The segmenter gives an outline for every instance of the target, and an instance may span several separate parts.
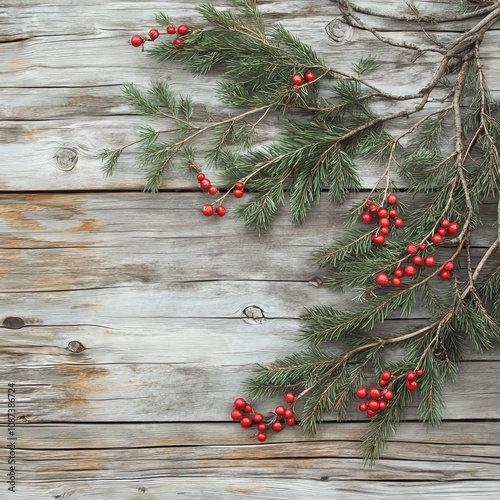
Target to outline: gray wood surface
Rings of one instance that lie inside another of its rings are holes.
[[[194,2],[68,0],[51,4],[41,0],[5,0],[0,5],[0,287],[0,471],[0,498],[33,499],[125,499],[157,500],[181,497],[196,499],[256,498],[381,499],[498,499],[500,494],[499,350],[467,353],[458,380],[446,388],[445,422],[438,428],[425,429],[417,421],[416,407],[411,407],[380,463],[364,468],[358,447],[367,423],[353,406],[345,423],[337,423],[333,414],[313,438],[294,428],[273,436],[264,445],[228,418],[232,400],[241,392],[241,383],[256,365],[296,351],[302,307],[322,303],[348,308],[353,298],[316,285],[324,272],[313,264],[312,252],[344,231],[342,215],[361,195],[351,195],[344,206],[333,207],[323,200],[302,226],[291,225],[287,210],[280,211],[270,232],[259,238],[231,217],[232,200],[226,218],[206,220],[199,211],[206,199],[182,168],[170,173],[160,195],[141,194],[143,180],[132,153],[125,155],[114,177],[103,178],[97,152],[133,141],[143,121],[128,108],[121,95],[122,82],[132,81],[144,87],[154,78],[168,78],[174,89],[191,94],[198,105],[209,103],[215,116],[227,116],[214,95],[216,76],[193,77],[174,65],[160,65],[127,44],[130,36],[154,26],[153,13],[163,10],[178,24],[195,22]],[[372,83],[400,95],[420,90],[434,72],[438,56],[428,53],[416,60],[406,50],[386,47],[362,29],[348,30],[339,43],[327,37],[324,27],[340,14],[335,2],[327,0],[258,1],[269,24],[279,21],[325,57],[326,63],[348,72],[353,61],[369,53],[378,56],[382,67],[370,76]],[[7,383],[16,383],[17,483],[15,495],[7,491]],[[494,95],[500,97],[500,29],[498,25],[488,32],[482,48],[484,69]],[[475,259],[497,236],[497,205],[492,202],[483,209],[483,226],[474,234],[472,254]],[[394,20],[366,18],[391,38],[404,41],[425,40],[422,33]],[[447,42],[474,20],[427,26],[428,31]],[[377,334],[419,324],[428,314],[417,307],[409,319],[391,318]],[[415,1],[422,13],[448,12],[455,1]],[[363,1],[365,6],[410,12],[401,0]],[[370,188],[382,170],[361,162],[363,187]],[[258,133],[262,145],[276,137],[276,121],[273,117]],[[214,0],[216,6],[229,8],[232,2]],[[391,125],[396,132],[406,124],[402,120]]]

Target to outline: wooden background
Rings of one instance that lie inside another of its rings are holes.
[[[353,408],[346,423],[326,422],[315,438],[307,438],[297,427],[272,436],[264,445],[228,418],[232,400],[255,365],[295,351],[302,307],[322,303],[348,307],[351,299],[314,285],[323,272],[313,266],[310,253],[342,232],[341,216],[359,195],[352,195],[345,207],[332,207],[323,201],[303,226],[292,226],[284,209],[268,234],[259,238],[231,218],[231,201],[227,217],[206,219],[199,211],[206,198],[182,171],[170,174],[160,195],[142,194],[143,181],[131,155],[125,155],[115,176],[103,179],[97,151],[130,142],[144,121],[132,113],[120,95],[123,81],[146,85],[153,78],[167,78],[176,90],[192,94],[196,102],[213,104],[216,113],[225,114],[214,97],[214,77],[195,78],[172,64],[160,65],[127,44],[130,35],[154,27],[153,13],[163,10],[178,24],[198,20],[193,1],[4,0],[0,5],[0,295],[1,498],[32,499],[88,499],[253,498],[421,499],[499,498],[500,486],[500,351],[468,355],[456,384],[448,386],[444,424],[428,431],[419,424],[413,407],[379,463],[364,469],[357,445],[368,423]],[[377,54],[382,64],[372,81],[391,92],[417,92],[431,77],[437,58],[428,54],[415,61],[411,52],[382,45],[363,29],[347,30],[337,43],[327,37],[324,27],[340,14],[334,2],[326,0],[258,1],[269,23],[279,21],[324,56],[328,64],[346,71],[361,54]],[[17,493],[7,492],[7,383],[17,386]],[[486,75],[496,96],[500,95],[500,29],[498,25],[489,32],[482,48]],[[477,248],[490,246],[497,233],[496,204],[485,208],[484,225],[473,242]],[[390,38],[420,40],[422,35],[397,22],[372,19]],[[451,23],[429,28],[444,41],[458,35],[463,24]],[[450,12],[450,1],[415,1],[423,12]],[[406,12],[404,2],[397,0],[364,3]],[[367,189],[377,176],[377,169],[366,165],[362,181]],[[417,310],[406,322],[418,322],[425,312]],[[400,327],[403,319],[388,320],[386,328]],[[273,137],[275,130],[271,127],[261,135],[263,141]],[[227,7],[231,2],[214,0],[216,6]]]

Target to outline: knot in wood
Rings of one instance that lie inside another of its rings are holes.
[[[344,43],[352,39],[353,30],[352,26],[346,23],[342,16],[338,16],[340,17],[336,17],[329,22],[325,28],[325,30],[330,39],[338,43]]]
[[[316,276],[309,280],[309,284],[310,284],[316,287],[320,287],[323,283],[322,279],[320,277]]]
[[[78,354],[82,352],[86,349],[84,345],[81,342],[77,341],[70,341],[67,347],[69,351],[73,353]]]
[[[3,321],[3,326],[10,329],[19,329],[25,326],[25,323],[23,319],[19,317],[6,317]]]
[[[71,148],[59,148],[54,155],[54,159],[56,167],[60,170],[64,171],[68,171],[72,170],[75,166],[78,160],[78,154],[76,150]]]
[[[265,319],[264,311],[260,307],[253,305],[249,305],[251,306],[246,307],[243,311],[244,318],[247,323],[254,324],[259,324],[264,322],[266,318]]]

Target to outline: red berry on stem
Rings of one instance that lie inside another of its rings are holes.
[[[246,404],[243,410],[243,411],[247,413],[251,413],[253,412],[253,408],[252,405],[248,404]]]
[[[369,397],[372,399],[377,399],[381,397],[381,392],[378,388],[374,387],[369,390]]]
[[[440,271],[440,279],[444,281],[449,279],[451,275],[450,276],[450,272],[444,269]]]
[[[240,198],[244,195],[244,191],[239,189],[235,189],[233,192],[234,197],[239,198]]]
[[[277,406],[275,409],[274,413],[279,416],[283,416],[285,412],[285,407],[283,406]]]
[[[448,228],[448,233],[450,234],[454,234],[458,232],[459,228],[459,224],[455,222],[451,222]]]
[[[197,174],[197,180],[200,182],[205,179],[205,174],[204,174],[200,172],[200,173]]]
[[[260,442],[264,442],[267,438],[267,434],[264,432],[259,432],[257,435],[257,440]]]
[[[374,203],[371,199],[367,199],[366,201],[366,205],[369,206],[373,205]]]
[[[408,390],[413,391],[417,389],[418,385],[419,384],[415,381],[410,381],[406,380],[405,385]]]
[[[297,420],[294,417],[286,419],[286,423],[288,426],[292,426],[295,425],[296,421]]]
[[[392,218],[396,218],[398,214],[398,211],[395,209],[390,209],[389,212],[389,217]]]
[[[423,262],[423,257],[419,255],[415,255],[412,260],[415,265],[421,265]]]
[[[387,202],[392,205],[396,204],[398,202],[398,198],[397,195],[393,194],[389,194],[387,197]]]
[[[370,213],[377,213],[379,208],[378,209],[378,205],[375,203],[373,201],[371,205],[369,205],[369,209],[368,209]]]
[[[388,227],[381,227],[379,233],[380,231],[380,234],[384,235],[384,236],[389,234],[390,231]]]
[[[379,210],[377,212],[378,217],[381,218],[386,218],[388,215],[388,211],[387,209],[382,207],[383,208],[379,208]]]
[[[455,266],[453,261],[449,261],[444,264],[443,269],[448,270],[446,271],[451,271],[453,270]]]
[[[385,243],[385,236],[382,234],[375,234],[377,235],[373,235],[371,239],[373,243],[380,244],[380,245],[384,243]]]
[[[177,38],[175,38],[173,42],[174,47],[178,48],[179,49],[183,48],[185,45],[185,40],[179,37]]]
[[[383,217],[379,218],[379,225],[382,227],[388,228],[390,225],[390,220],[386,217]]]
[[[171,25],[170,25],[166,27],[166,32],[169,34],[175,34],[176,32],[176,27]]]
[[[211,195],[216,195],[218,192],[218,190],[216,186],[211,185],[208,189],[208,193]]]
[[[402,218],[400,217],[398,217],[394,219],[393,223],[396,228],[398,228],[402,227],[404,222]]]
[[[241,182],[236,182],[234,186],[236,190],[237,189],[242,190],[244,189],[244,184]]]
[[[159,32],[158,30],[153,28],[149,32],[149,37],[152,41],[156,40],[159,36]]]
[[[188,26],[184,25],[179,25],[177,29],[177,33],[182,36],[187,34],[189,31],[189,30]]]
[[[413,371],[408,371],[406,375],[406,379],[409,381],[414,381],[416,378],[416,373]]]
[[[434,266],[435,262],[435,257],[432,255],[428,255],[430,256],[425,257],[424,262],[425,266],[430,267]]]
[[[446,228],[448,228],[450,226],[451,222],[449,220],[445,219],[444,218],[441,222],[441,227]]]
[[[291,392],[286,392],[284,396],[284,400],[288,403],[293,403],[295,400],[295,394]]]
[[[242,427],[247,428],[252,426],[252,422],[253,423],[251,418],[247,416],[245,416],[241,419],[240,423]]]
[[[294,416],[294,412],[291,408],[287,408],[285,411],[284,415],[285,419],[292,418]]]
[[[262,414],[260,413],[255,413],[252,418],[253,422],[259,424],[263,422],[264,418]]]
[[[388,385],[389,383],[389,381],[382,379],[379,380],[379,385],[382,387],[384,387]]]
[[[380,406],[380,402],[379,401],[374,399],[370,399],[367,403],[367,408],[373,411],[377,411],[378,410]]]
[[[315,74],[311,71],[307,71],[304,75],[304,77],[307,82],[311,82],[315,80],[316,78]]]
[[[363,223],[367,224],[371,223],[373,218],[372,217],[371,213],[367,212],[363,212],[361,215],[361,216]]]
[[[405,274],[403,269],[401,268],[396,268],[393,273],[395,277],[400,278],[402,278],[404,275]]]
[[[416,369],[415,372],[418,377],[419,377],[423,376],[424,372],[422,369]]]
[[[266,431],[267,427],[267,424],[263,423],[259,423],[257,426],[258,431],[262,431],[260,432]]]
[[[442,235],[440,236],[445,236],[447,234],[447,230],[445,228],[441,227],[437,229],[437,234]]]
[[[144,41],[142,37],[138,35],[133,35],[130,40],[130,44],[135,47],[139,47],[143,45]]]
[[[417,270],[412,264],[405,266],[404,271],[406,276],[412,276],[416,274],[417,272]]]
[[[222,206],[217,207],[216,212],[217,215],[220,216],[224,216],[226,214],[226,210],[224,206],[220,205]]]
[[[202,209],[202,213],[206,216],[212,216],[214,213],[214,207],[210,204],[205,204]]]
[[[392,377],[392,373],[389,371],[383,371],[381,375],[381,379],[389,381]]]
[[[432,237],[431,239],[434,244],[439,244],[441,243],[443,239],[441,235],[437,233],[435,233]]]
[[[367,395],[367,388],[363,386],[361,386],[356,390],[356,394],[358,398],[362,399],[366,397]]]
[[[375,279],[378,285],[383,286],[387,285],[389,282],[389,276],[385,273],[379,273],[376,277]]]
[[[394,393],[390,390],[385,390],[382,396],[384,400],[388,401],[394,398]]]
[[[299,86],[303,84],[304,80],[301,74],[297,73],[296,72],[293,76],[292,74],[292,83],[295,85]]]
[[[370,409],[368,409],[367,412],[368,417],[372,418],[376,416],[377,414],[377,412]]]
[[[358,407],[359,409],[359,411],[364,412],[367,410],[367,406],[366,402],[361,402],[363,403],[360,403]]]
[[[235,409],[236,408],[242,410],[243,410],[247,403],[246,403],[245,399],[241,398],[236,398],[234,402]]]
[[[391,279],[391,282],[392,286],[396,287],[401,286],[401,279],[397,277],[395,277]]]
[[[422,243],[423,244],[419,244],[419,249],[423,251],[424,250],[426,249],[426,245]]]
[[[414,244],[409,244],[407,247],[407,253],[410,254],[416,254],[418,250],[418,245]]]
[[[379,403],[379,410],[382,411],[386,409],[387,407],[387,402],[383,400],[382,399]]]
[[[272,427],[274,431],[278,432],[282,431],[283,427],[282,423],[275,421],[277,422],[273,422]]]
[[[200,181],[200,185],[201,189],[208,189],[211,185],[209,180],[208,179],[204,179]]]
[[[241,420],[243,416],[241,411],[240,410],[235,408],[231,412],[231,416],[232,420],[236,421],[240,421]]]

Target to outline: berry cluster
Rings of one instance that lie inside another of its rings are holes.
[[[392,279],[384,272],[378,273],[375,278],[376,283],[381,286],[386,286],[389,282],[396,287],[402,284],[401,278],[405,276],[410,277],[417,274],[417,267],[423,265],[430,268],[434,266],[436,262],[434,255],[421,256],[418,251],[424,251],[427,247],[426,243],[417,244],[411,243],[406,247],[407,257],[411,256],[411,263],[408,263],[404,268],[398,267],[393,272],[394,277]],[[451,222],[445,219],[441,222],[441,226],[431,239],[432,243],[436,245],[442,242],[444,234],[455,234],[459,229],[459,224],[455,222]],[[455,266],[453,261],[447,261],[440,272],[440,279],[445,280],[449,279]]]
[[[406,374],[406,378],[405,385],[408,390],[412,391],[416,390],[418,386],[417,377],[422,377],[424,373],[425,372],[421,369],[415,369],[417,370],[408,371]]]
[[[363,223],[368,224],[372,223],[374,216],[378,217],[378,221],[379,229],[377,233],[372,236],[372,242],[380,245],[385,243],[386,237],[390,231],[391,224],[396,228],[401,228],[403,224],[403,220],[400,216],[399,218],[397,209],[393,207],[391,208],[379,207],[378,204],[370,199],[366,201],[367,210],[362,213],[361,216]],[[386,198],[387,203],[392,206],[398,204],[398,197],[394,194],[389,194]]]
[[[277,406],[272,414],[272,417],[266,421],[263,414],[255,412],[252,406],[243,398],[239,397],[234,400],[234,408],[231,412],[231,418],[235,421],[239,421],[241,426],[245,428],[249,428],[256,424],[258,433],[256,435],[258,442],[264,442],[267,438],[267,432],[269,429],[279,433],[284,429],[284,424],[291,426],[295,425],[296,421],[293,407]],[[288,392],[283,396],[286,402],[293,405],[296,400],[295,394]]]
[[[133,35],[130,39],[130,44],[134,47],[143,47],[145,42],[148,41],[154,41],[159,37],[160,33],[158,29],[154,28],[153,28],[147,33],[149,34],[141,35]]]
[[[368,390],[366,387],[362,386],[357,389],[356,392],[357,397],[361,399],[365,399],[365,401],[361,402],[358,407],[361,412],[366,412],[369,418],[373,418],[381,411],[385,410],[387,407],[387,402],[391,400],[394,396],[393,392],[387,388],[382,388],[388,385],[392,377],[392,373],[388,371],[384,371],[381,375],[379,383],[380,387],[373,387]]]
[[[176,34],[180,35],[173,40],[173,44],[175,48],[182,49],[185,45],[185,41],[182,37],[187,34],[188,34],[190,30],[188,26],[184,24],[177,26],[170,25],[166,27],[166,33],[172,35]]]
[[[296,73],[292,75],[292,83],[296,86],[301,86],[304,82],[311,82],[315,80],[316,78],[315,74],[311,71],[306,71],[303,76],[300,73]]]

